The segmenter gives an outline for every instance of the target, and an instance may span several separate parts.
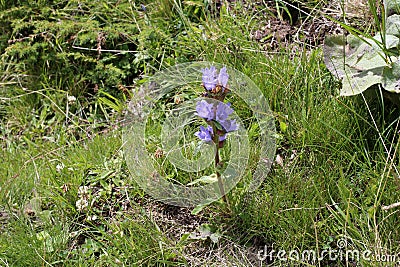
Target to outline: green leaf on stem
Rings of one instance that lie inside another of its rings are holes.
[[[187,184],[188,186],[195,185],[199,183],[207,184],[214,183],[218,181],[217,174],[214,173],[208,176],[203,176]]]

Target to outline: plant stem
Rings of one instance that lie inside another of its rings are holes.
[[[218,136],[214,122],[212,126],[213,127],[214,137],[213,135],[214,142],[216,146],[215,161],[215,165],[218,183],[219,189],[222,196],[223,201],[229,206],[229,203],[226,196],[224,188],[223,181],[222,181],[219,169],[220,158],[219,155],[219,134]]]

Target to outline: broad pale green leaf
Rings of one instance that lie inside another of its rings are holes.
[[[362,71],[368,70],[380,67],[386,66],[386,61],[384,60],[384,56],[383,52],[379,51],[375,47],[370,45],[366,43],[363,43],[356,51],[356,52],[351,55],[347,58],[346,59],[346,63],[347,65],[356,69]]]
[[[399,14],[400,12],[400,0],[385,0],[384,2],[386,13],[387,14],[389,15],[394,14]]]
[[[375,69],[381,67],[387,66],[385,55],[382,49],[378,46],[377,42],[382,43],[381,35],[377,35],[373,38],[369,38],[365,40],[368,42],[363,42],[356,50],[353,54],[349,55],[346,59],[346,64],[358,70],[365,71]],[[385,40],[387,49],[397,47],[399,43],[399,38],[393,35],[386,35]]]
[[[395,36],[400,37],[400,15],[396,14],[395,14],[388,17],[386,23],[386,34]]]
[[[329,71],[339,79],[343,77],[345,73],[344,72],[344,60],[346,45],[346,43],[342,36],[338,35],[328,36],[325,38],[323,50],[324,54],[324,62]]]
[[[363,41],[356,37],[349,34],[346,44],[342,36],[330,36],[326,37],[324,47],[324,61],[328,69],[338,78],[343,78],[344,76],[348,76],[348,71],[344,71],[348,67],[352,68],[356,71],[367,71],[386,66],[388,66],[382,49],[376,44],[382,42],[381,37],[378,35],[373,38],[368,38]],[[386,35],[386,44],[387,48],[391,48],[396,47],[399,43],[399,38],[392,35]]]
[[[399,43],[399,38],[394,35],[388,34],[385,35],[385,39],[386,47],[387,49],[394,48],[398,47]],[[379,42],[383,43],[382,39],[380,34],[378,34],[374,36],[374,39]],[[380,48],[374,41],[373,45],[375,48],[379,50]]]
[[[340,79],[345,76],[345,65],[348,64],[347,58],[353,54],[356,50],[362,43],[360,39],[350,34],[347,38],[347,43],[345,38],[341,35],[332,35],[325,38],[324,46],[323,51],[324,49],[324,62],[326,66],[330,72]]]
[[[383,79],[382,86],[383,86],[385,90],[390,91],[388,92],[400,93],[400,62],[396,61],[389,67],[385,67],[383,71]]]
[[[324,53],[324,60],[327,67],[337,78],[342,79],[342,88],[339,95],[346,96],[359,94],[375,84],[381,84],[387,91],[395,93],[400,93],[400,62],[398,56],[388,56],[385,52],[385,48],[395,53],[400,46],[400,0],[385,0],[384,4],[389,16],[386,22],[386,32],[384,36],[379,33],[372,38],[367,38],[349,35],[345,41],[342,36],[329,36],[325,38]],[[390,62],[397,62],[390,65]]]
[[[374,69],[359,71],[353,68],[346,68],[346,75],[343,79],[342,84],[342,88],[340,91],[340,96],[347,96],[356,95],[361,93],[366,90],[373,85],[378,84],[382,82],[382,75],[383,67],[379,67]]]

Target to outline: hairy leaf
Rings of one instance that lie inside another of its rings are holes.
[[[373,85],[378,84],[382,82],[382,73],[383,67],[378,67],[378,68],[366,70],[359,72],[352,68],[346,68],[346,75],[343,80],[342,88],[339,95],[345,96],[349,96],[359,94],[366,90]]]
[[[400,0],[385,0],[384,3],[386,11],[386,14],[390,15],[393,14],[400,13]]]
[[[325,38],[324,53],[324,60],[327,67],[337,78],[342,79],[343,85],[339,95],[347,96],[359,94],[374,85],[382,82],[383,69],[388,66],[389,62],[396,61],[398,58],[393,56],[389,57],[384,53],[385,49],[397,48],[399,44],[399,38],[393,35],[385,35],[385,47],[379,33],[372,38],[366,38],[362,39],[352,35],[348,36],[346,41],[340,36],[329,36]]]
[[[388,17],[386,23],[386,34],[394,35],[395,36],[400,37],[400,15],[395,14],[393,15]]]
[[[382,86],[383,86],[385,90],[396,93],[400,93],[400,61],[395,61],[397,62],[392,63],[390,67],[385,67],[383,71],[383,79]]]

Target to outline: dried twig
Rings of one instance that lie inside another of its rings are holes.
[[[382,206],[382,210],[387,210],[398,207],[400,206],[400,202],[399,202],[386,206]]]
[[[113,50],[101,49],[101,52],[105,52],[118,53],[137,53],[140,51],[130,50]],[[72,45],[72,48],[77,49],[90,51],[94,51],[99,52],[98,48],[95,49],[93,48],[80,47],[78,46]]]

